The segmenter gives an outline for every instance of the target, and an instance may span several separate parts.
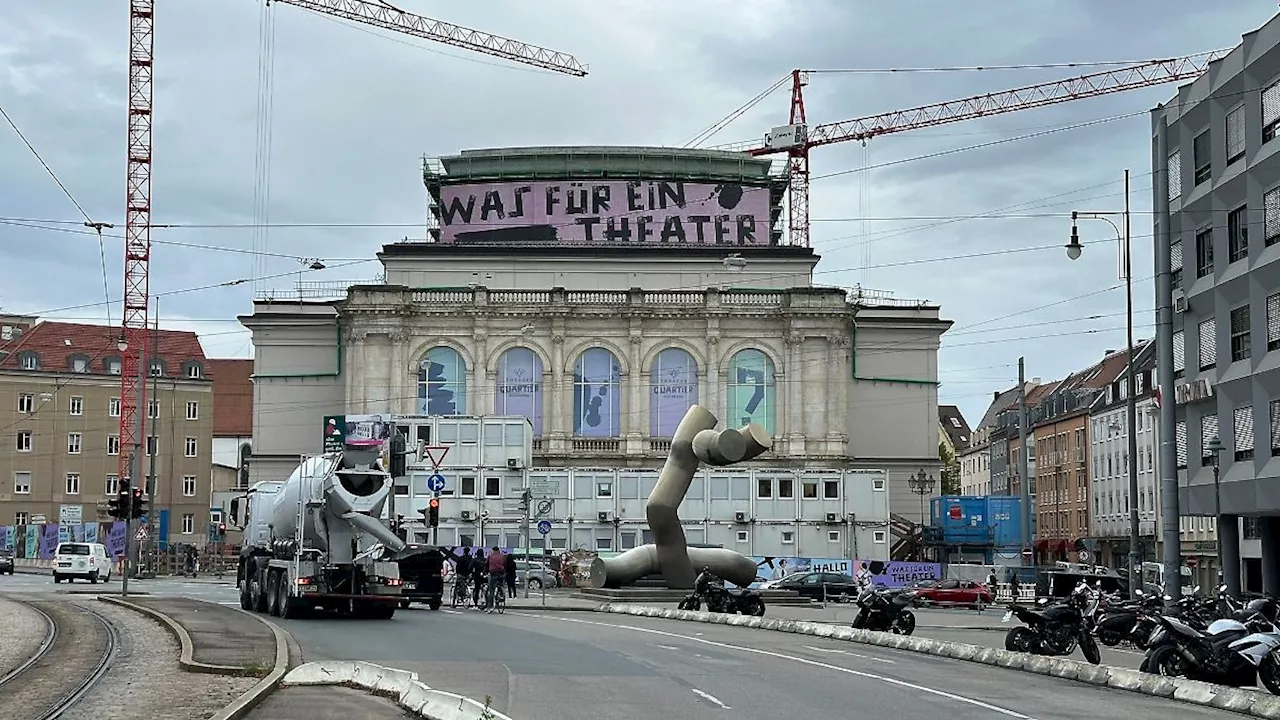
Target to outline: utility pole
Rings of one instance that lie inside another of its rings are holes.
[[[132,475],[130,479],[130,489],[126,503],[126,541],[122,577],[122,597],[127,597],[129,588],[129,578],[131,566],[131,557],[134,543],[133,538],[134,533],[133,508]],[[135,443],[134,452],[130,454],[129,463],[132,474],[138,468],[137,447]]]
[[[1163,108],[1156,108],[1156,146],[1153,159],[1153,196],[1155,229],[1154,248],[1156,277],[1157,345],[1157,374],[1159,386],[1159,440],[1158,453],[1160,473],[1164,593],[1175,601],[1181,597],[1181,574],[1180,506],[1177,470],[1173,328],[1172,267],[1168,164],[1169,146],[1167,122]]]
[[[1130,513],[1129,589],[1131,598],[1137,599],[1142,577],[1142,552],[1140,544],[1140,529],[1137,431],[1137,405],[1132,284],[1132,268],[1130,172],[1127,168],[1124,173],[1125,206],[1123,219],[1124,223],[1124,237],[1121,249],[1123,254],[1123,269],[1126,291],[1127,367],[1127,445],[1128,461],[1127,465]]]
[[[531,566],[528,550],[531,545],[531,535],[530,531],[531,515],[531,491],[527,485],[527,471],[525,474],[526,479],[525,486],[522,491],[521,500],[523,515],[522,527],[523,533],[523,543],[526,567],[525,573],[524,592],[524,597],[529,598],[529,578]]]
[[[1019,473],[1022,478],[1020,486],[1021,524],[1021,536],[1022,548],[1024,552],[1031,547],[1032,540],[1031,525],[1031,498],[1029,489],[1031,481],[1027,443],[1029,432],[1026,399],[1025,358],[1020,357],[1018,361],[1018,394],[1019,416],[1018,430],[1019,444]],[[1029,564],[1034,567],[1034,553],[1031,553]]]
[[[143,566],[142,558],[144,553],[151,558],[152,553],[145,551],[144,547],[154,543],[157,550],[159,541],[158,514],[156,471],[158,451],[158,429],[159,413],[158,374],[150,373],[150,360],[147,371],[151,377],[150,399],[158,404],[156,418],[150,418],[149,407],[144,410],[151,421],[148,426],[151,430],[151,434],[157,438],[156,451],[149,454],[148,461],[148,475],[143,486],[145,495],[150,499],[150,512],[147,518],[148,533],[146,541],[140,541],[138,546],[139,558],[138,566]],[[158,356],[159,341],[158,310],[159,304],[157,299],[154,306],[156,315],[154,320],[152,340],[149,346]],[[152,574],[157,569],[153,565]]]

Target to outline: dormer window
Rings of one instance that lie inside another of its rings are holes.
[[[19,353],[18,357],[20,366],[24,370],[29,370],[34,371],[40,369],[40,362],[39,355],[33,351],[24,351]]]
[[[90,370],[90,358],[81,354],[77,354],[68,357],[68,367],[75,373],[88,373]]]
[[[120,375],[122,371],[122,360],[118,357],[108,357],[103,361],[103,365],[106,372],[111,375]]]
[[[189,379],[200,379],[203,377],[202,366],[196,362],[185,362],[183,365],[183,375]]]
[[[149,369],[149,375],[152,377],[163,377],[165,374],[164,361],[159,359],[155,359],[151,361]]]

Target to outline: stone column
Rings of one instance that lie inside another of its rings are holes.
[[[625,436],[633,436],[637,442],[648,433],[648,424],[649,405],[645,400],[646,381],[649,369],[642,367],[642,336],[633,330],[629,337],[628,357],[629,373],[623,384],[628,402],[620,409],[621,421],[620,433]]]
[[[788,440],[787,455],[801,455],[805,453],[805,429],[802,415],[804,408],[804,396],[803,365],[801,349],[804,339],[801,333],[793,331],[788,334],[785,340],[784,360],[785,368],[781,390],[778,394],[783,409],[781,413],[785,419],[779,429],[785,432],[775,434],[785,435]]]
[[[366,405],[368,393],[367,378],[369,365],[368,334],[365,330],[348,329],[344,333],[344,340],[346,344],[343,370],[346,402],[346,411],[358,414],[366,412]]]
[[[386,411],[396,414],[410,414],[416,410],[416,383],[407,382],[409,375],[407,348],[411,335],[403,330],[394,330],[387,335],[391,345],[390,351],[391,365],[388,386],[388,399]]]
[[[1222,575],[1222,581],[1227,587],[1227,592],[1233,597],[1239,598],[1241,587],[1241,572],[1240,549],[1239,515],[1224,514],[1219,516],[1217,527],[1219,553],[1222,564],[1220,571]]]
[[[699,394],[699,403],[708,408],[718,417],[723,419],[727,410],[725,402],[725,389],[720,370],[722,360],[719,346],[720,338],[718,334],[708,334],[706,338],[706,360],[707,364],[703,371],[702,383]]]
[[[465,414],[474,415],[484,415],[494,413],[495,403],[490,388],[488,366],[487,332],[478,329],[473,335],[473,345],[472,350],[473,364],[471,384],[467,391]]]
[[[552,435],[552,450],[564,451],[565,439],[571,430],[570,416],[572,412],[571,389],[565,389],[566,379],[564,349],[564,335],[553,333],[552,337],[549,397],[544,397],[544,430]],[[553,447],[558,443],[560,447]]]
[[[848,355],[852,346],[851,337],[844,335],[829,337],[828,397],[827,424],[828,454],[838,454],[843,452],[843,444],[847,437],[849,422],[849,389],[852,383],[851,374],[851,367]]]

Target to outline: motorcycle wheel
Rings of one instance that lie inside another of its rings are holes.
[[[1280,695],[1280,662],[1274,652],[1265,657],[1260,664],[1258,670],[1258,678],[1261,684],[1270,692],[1274,695]]]
[[[1023,627],[1016,627],[1009,630],[1005,639],[1005,649],[1014,652],[1019,652],[1034,653],[1039,644],[1036,635],[1029,628]]]
[[[1186,664],[1174,645],[1162,645],[1154,650],[1144,662],[1147,672],[1166,677],[1186,677],[1187,673]]]
[[[1079,642],[1080,649],[1083,655],[1088,662],[1094,665],[1100,664],[1101,660],[1101,655],[1099,646],[1093,637],[1087,633],[1083,633]]]
[[[866,629],[867,614],[865,610],[861,610],[852,622],[851,627],[854,629]]]
[[[912,635],[916,626],[916,620],[914,615],[911,611],[907,610],[898,615],[893,622],[891,627],[892,633],[907,636]]]
[[[1107,647],[1116,647],[1124,640],[1123,636],[1117,633],[1108,631],[1103,631],[1098,633],[1097,640]]]
[[[765,605],[762,598],[757,597],[749,599],[744,608],[744,614],[756,617],[763,617],[765,613]]]

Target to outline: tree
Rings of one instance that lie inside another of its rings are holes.
[[[961,492],[960,473],[960,467],[958,459],[945,442],[939,442],[938,452],[941,463],[940,494],[945,495],[957,495]]]

